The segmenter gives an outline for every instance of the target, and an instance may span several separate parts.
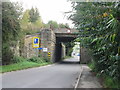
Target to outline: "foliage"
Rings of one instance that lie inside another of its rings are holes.
[[[27,10],[23,13],[22,19],[21,17],[20,24],[22,29],[27,29],[27,28],[29,24],[29,16],[30,18],[29,12],[30,10],[29,9]]]
[[[39,13],[37,8],[34,9],[33,6],[29,12],[29,21],[32,22],[36,22],[37,21],[39,17]]]
[[[35,57],[29,58],[29,59],[18,56],[14,56],[12,60],[12,63],[8,65],[6,65],[0,66],[0,72],[8,72],[12,71],[25,69],[28,68],[41,66],[51,64],[51,63],[52,62],[48,61],[49,60],[41,57]]]
[[[93,59],[92,62],[89,62],[88,65],[92,70],[95,70],[95,63]]]
[[[47,24],[51,27],[50,28],[54,29],[59,27],[57,22],[55,21],[50,20],[50,22],[49,20]]]
[[[73,58],[71,56],[66,56],[62,59],[66,59]]]
[[[21,31],[20,24],[19,22],[22,10],[21,5],[20,7],[18,3],[4,2],[2,4],[2,45],[3,43],[2,48],[2,56],[3,64],[9,64],[13,56],[13,53],[10,48],[11,46],[15,46],[17,41],[20,37],[19,34]]]
[[[25,61],[13,64],[8,65],[0,66],[0,72],[5,73],[3,72],[8,72],[12,71],[21,70],[29,68],[42,66],[50,64],[50,63],[47,62],[41,63],[30,62],[25,60]],[[2,70],[1,71],[1,69],[2,69]]]
[[[12,63],[19,63],[25,61],[25,58],[24,58],[20,56],[14,56],[12,59]]]
[[[119,83],[115,82],[114,79],[110,78],[112,77],[104,76],[104,80],[105,78],[104,83],[104,84],[106,88],[119,88],[120,87]]]
[[[13,53],[10,48],[8,44],[6,43],[5,45],[3,42],[2,46],[3,44],[2,49],[2,63],[3,65],[7,65],[7,64],[11,63],[11,61],[13,57]]]
[[[35,22],[31,21],[32,16],[30,19],[30,15],[31,17],[30,13],[32,13],[32,10],[33,9],[30,10],[28,9],[24,12],[21,20],[20,23],[22,30],[23,33],[26,34],[32,34],[37,32],[41,30],[40,29],[44,27],[43,21],[42,20],[36,7],[35,9],[33,7],[34,10],[33,11],[35,11],[36,8],[36,10],[37,12],[36,13],[38,13],[39,16],[37,17],[36,15],[37,18],[33,21]],[[33,12],[34,14],[35,12]]]
[[[109,77],[113,78],[114,81],[119,82],[118,79],[119,78],[120,78],[119,72],[120,74],[120,64],[119,66],[120,60],[120,39],[119,41],[120,35],[120,29],[119,31],[120,26],[120,22],[119,18],[120,14],[119,9],[120,11],[120,2],[90,2],[88,3],[84,2],[81,2],[74,4],[73,7],[75,11],[75,13],[70,16],[71,20],[73,20],[75,25],[80,32],[80,38],[81,46],[86,47],[88,47],[91,51],[95,64],[95,68],[98,73],[102,75],[106,75]]]
[[[66,23],[67,24],[59,23],[59,24],[55,21],[50,20],[50,22],[49,20],[47,24],[44,24],[44,27],[47,28],[55,29],[60,28],[70,28],[68,24]]]
[[[49,61],[45,58],[41,57],[33,57],[27,60],[28,61],[29,61],[37,63],[43,63],[51,61],[49,59]]]
[[[59,28],[70,28],[68,24],[66,23],[67,24],[60,23],[59,26]]]
[[[20,11],[16,9],[17,6],[10,2],[3,2],[2,7],[2,27],[3,25],[2,30],[3,36],[2,34],[3,37],[2,38],[4,42],[9,42],[9,44],[11,40],[17,40],[18,38],[17,39],[18,35],[18,34],[20,31],[19,16],[20,18],[21,9]]]
[[[71,54],[73,50],[74,44],[75,46],[74,42],[66,42],[68,43],[64,43],[66,47],[66,54],[67,56],[71,56]]]

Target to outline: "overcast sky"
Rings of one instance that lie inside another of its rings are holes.
[[[71,26],[73,26],[72,23],[72,21],[66,19],[68,18],[63,16],[65,16],[64,12],[67,12],[72,10],[71,3],[69,2],[66,1],[68,0],[9,0],[15,2],[17,1],[21,3],[22,3],[24,9],[30,9],[32,7],[37,7],[39,9],[40,15],[41,16],[44,23],[46,23],[50,20],[53,20],[58,22],[59,23],[67,23]]]

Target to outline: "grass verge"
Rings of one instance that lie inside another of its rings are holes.
[[[50,64],[53,64],[46,59],[37,57],[33,57],[29,59],[24,59],[20,57],[15,57],[14,60],[15,63],[13,64],[0,66],[0,73],[10,72],[13,71],[25,69],[29,68],[42,66]]]
[[[35,67],[42,66],[50,64],[51,63],[45,62],[47,63],[43,63],[39,64],[41,63],[37,63],[26,61],[22,62],[21,62],[14,64],[8,65],[0,66],[0,73],[10,72],[13,71],[25,69]]]
[[[120,83],[119,83],[115,81],[110,77],[106,76],[102,76],[104,77],[104,84],[105,88],[119,88],[120,90]]]
[[[67,59],[72,58],[72,56],[66,56],[62,59]]]

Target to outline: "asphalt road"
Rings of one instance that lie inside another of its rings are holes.
[[[76,58],[69,58],[71,59],[66,59],[66,60],[60,63],[54,64],[53,65],[40,67],[28,69],[24,70],[16,71],[5,73],[2,75],[2,88],[73,88],[81,70],[80,64],[78,63],[78,59]]]

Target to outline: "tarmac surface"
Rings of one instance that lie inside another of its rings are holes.
[[[2,88],[73,88],[75,85],[75,83],[78,77],[80,72],[81,72],[81,68],[79,63],[79,59],[77,58],[70,58],[60,63],[55,64],[47,66],[32,68],[24,70],[16,71],[5,73],[2,75]]]
[[[99,88],[103,88],[101,84],[100,83],[100,82],[96,76],[92,74],[91,70],[88,66],[83,64],[82,66],[83,70],[81,74],[81,75],[77,89],[78,88],[97,88],[95,89]]]

